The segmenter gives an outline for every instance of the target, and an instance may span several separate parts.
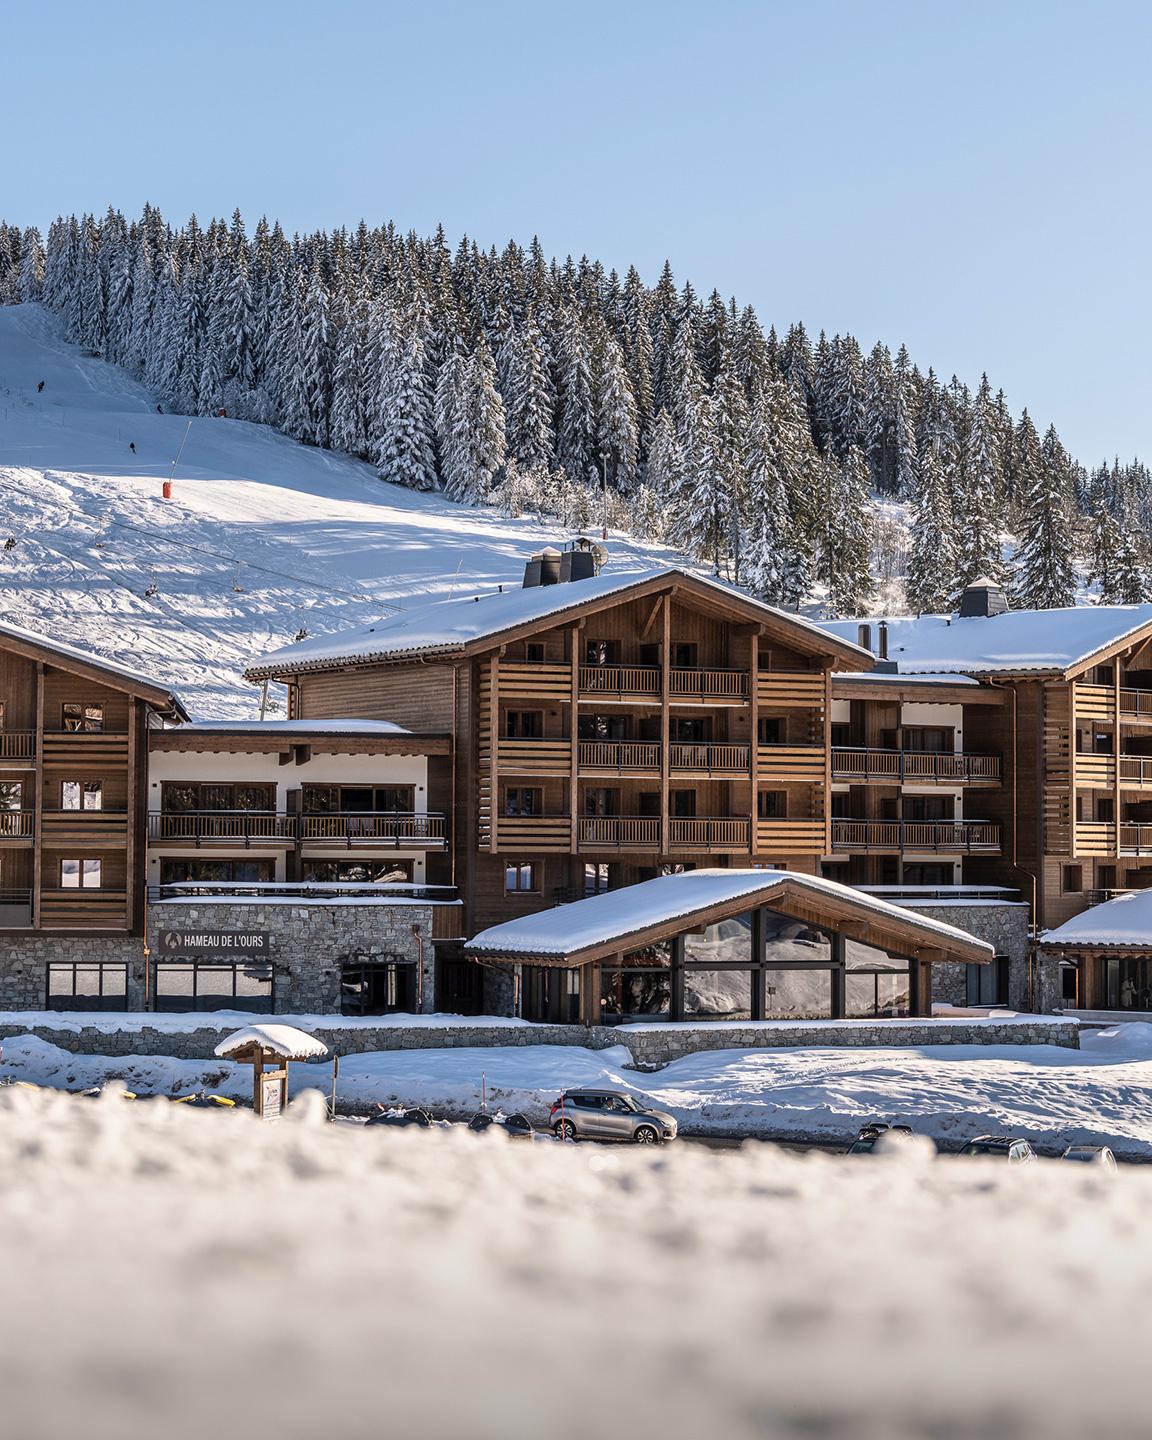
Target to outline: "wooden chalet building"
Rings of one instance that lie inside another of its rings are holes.
[[[16,955],[15,974],[23,974],[36,956],[57,967],[47,978],[63,994],[69,993],[71,960],[78,949],[61,943],[67,937],[141,934],[144,920],[144,882],[146,860],[145,787],[148,730],[159,723],[187,718],[179,701],[165,686],[92,655],[7,624],[0,626],[0,961]],[[12,966],[0,964],[0,1000],[26,994],[16,983]],[[34,994],[44,995],[38,972]]]
[[[814,875],[831,848],[830,736],[832,671],[859,668],[872,658],[856,644],[761,603],[720,582],[677,570],[595,575],[581,568],[581,552],[545,552],[528,563],[524,587],[425,605],[361,630],[296,645],[248,669],[248,679],[284,682],[292,721],[347,715],[384,718],[415,731],[451,736],[452,877],[464,903],[465,934],[553,905],[653,878],[670,867],[709,865],[784,867]],[[441,968],[445,1009],[478,1003],[476,966],[449,961]]]

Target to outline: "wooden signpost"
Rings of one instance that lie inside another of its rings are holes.
[[[253,1068],[253,1110],[257,1116],[267,1119],[277,1118],[286,1108],[288,1100],[288,1068],[290,1062],[324,1057],[328,1054],[328,1047],[316,1038],[292,1026],[267,1024],[248,1026],[227,1037],[214,1049],[217,1056],[251,1064]]]

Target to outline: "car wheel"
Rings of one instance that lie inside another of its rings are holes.
[[[634,1141],[638,1144],[649,1145],[658,1143],[660,1137],[655,1129],[648,1125],[640,1125],[634,1133]]]
[[[553,1131],[556,1138],[563,1141],[574,1141],[577,1139],[575,1125],[569,1120],[561,1120],[554,1126]]]

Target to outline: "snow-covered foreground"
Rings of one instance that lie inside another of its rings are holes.
[[[948,1437],[952,1440],[1074,1440],[1147,1434],[1144,1376],[1152,1254],[1140,1239],[1152,1197],[1152,1173],[1137,1168],[1110,1179],[1075,1165],[936,1162],[917,1147],[863,1161],[753,1147],[720,1156],[697,1148],[612,1152],[590,1147],[516,1145],[502,1136],[325,1126],[320,1105],[294,1106],[279,1123],[106,1097],[94,1102],[13,1088],[0,1092],[0,1378],[5,1432],[25,1440],[201,1440],[219,1433],[445,1440],[637,1440]]]
[[[378,1102],[430,1106],[456,1118],[478,1109],[483,1087],[492,1102],[542,1121],[561,1088],[609,1085],[629,1090],[677,1116],[684,1133],[846,1139],[867,1119],[901,1120],[944,1142],[957,1142],[981,1133],[1004,1130],[1025,1135],[1051,1151],[1075,1141],[1109,1144],[1120,1154],[1152,1160],[1152,1025],[1131,1024],[1085,1036],[1081,1052],[1054,1046],[945,1046],[917,1048],[718,1050],[687,1056],[650,1075],[636,1072],[623,1045],[602,1051],[554,1046],[394,1050],[348,1055],[341,1060],[337,1098],[347,1107],[366,1109]],[[156,1057],[74,1056],[32,1035],[6,1040],[0,1074],[73,1091],[119,1077],[140,1094],[176,1094],[208,1086],[241,1099],[250,1095],[250,1072],[221,1061],[186,1061]],[[329,1065],[294,1066],[294,1089],[331,1085]]]
[[[0,613],[6,621],[55,636],[146,672],[178,688],[195,715],[253,715],[256,695],[238,673],[257,656],[290,642],[302,627],[314,635],[370,621],[396,607],[521,581],[524,556],[559,534],[530,520],[515,521],[380,482],[372,467],[335,453],[301,445],[263,426],[225,419],[161,414],[153,396],[123,373],[61,340],[58,320],[37,305],[0,307],[0,546],[11,536],[17,545],[0,553]],[[627,570],[674,559],[670,553],[613,537],[611,564]],[[172,501],[163,501],[160,489],[179,453]]]

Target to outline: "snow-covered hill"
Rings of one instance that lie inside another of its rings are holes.
[[[254,656],[291,641],[302,627],[316,635],[365,621],[418,600],[519,581],[524,556],[559,534],[530,520],[511,520],[383,483],[370,467],[342,455],[303,446],[262,426],[225,419],[160,414],[154,397],[123,373],[62,340],[58,319],[36,305],[0,307],[0,547],[11,536],[15,546],[0,550],[0,615],[7,620],[149,671],[178,689],[195,715],[254,715],[257,695],[239,673]],[[671,554],[613,535],[611,566],[626,569],[671,559]],[[171,501],[162,499],[162,484],[183,444]]]

